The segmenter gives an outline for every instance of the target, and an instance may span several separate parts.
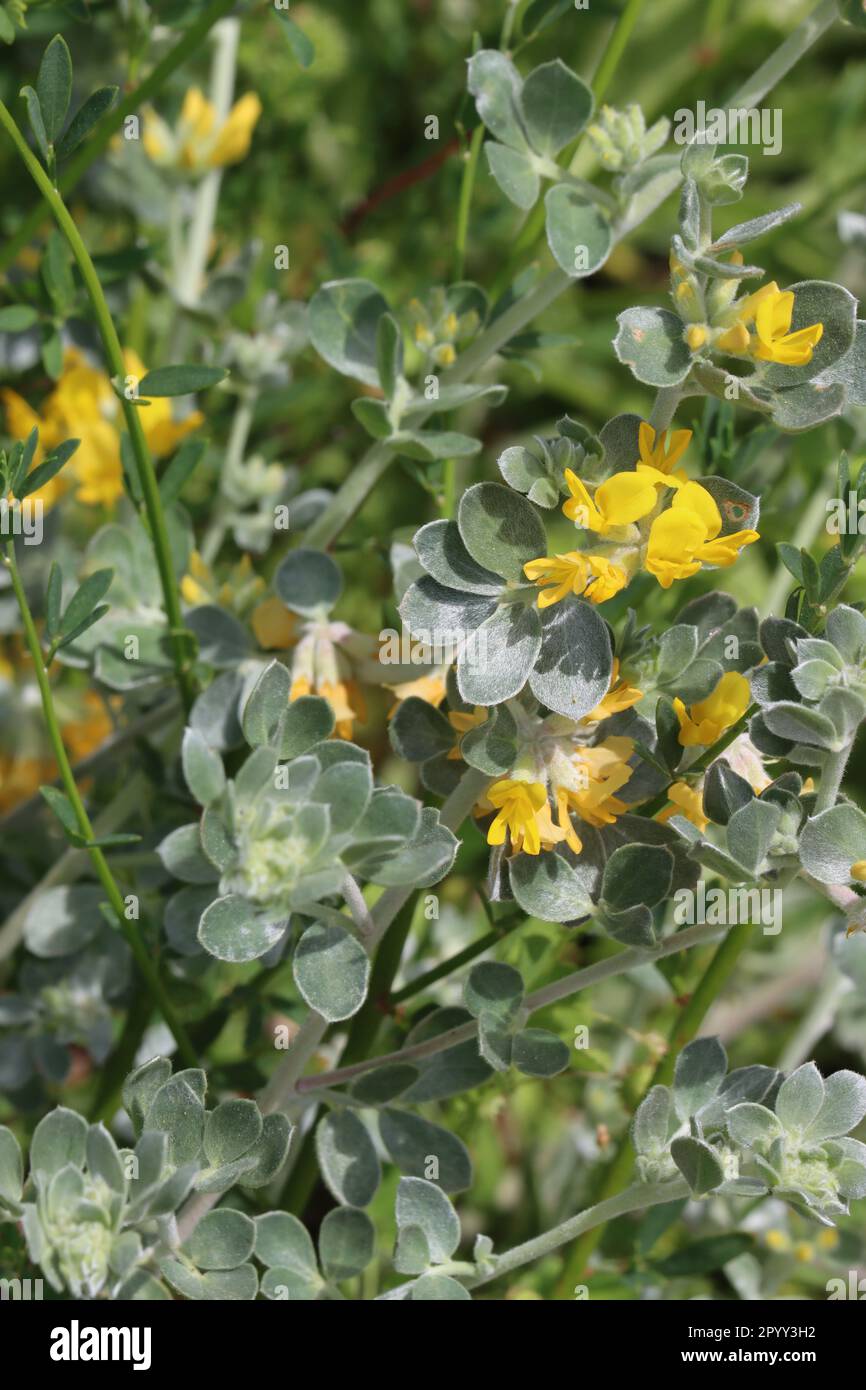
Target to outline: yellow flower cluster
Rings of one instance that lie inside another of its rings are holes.
[[[253,130],[261,114],[261,103],[256,93],[248,93],[237,101],[224,121],[219,121],[215,107],[195,86],[186,92],[177,126],[173,129],[151,108],[145,108],[142,140],[145,151],[154,164],[186,174],[197,175],[241,161],[248,154]]]
[[[347,661],[340,647],[340,638],[352,635],[343,623],[311,622],[302,624],[299,632],[296,618],[274,595],[259,603],[251,615],[252,628],[260,646],[266,650],[286,650],[293,647],[289,701],[308,695],[316,695],[326,699],[332,708],[336,720],[335,733],[341,739],[351,739],[355,720],[366,721],[366,705],[359,684],[351,675]]]
[[[34,495],[47,507],[53,505],[73,480],[76,500],[86,505],[111,507],[124,492],[120,447],[122,428],[121,405],[106,373],[90,365],[80,351],[72,347],[65,352],[62,374],[38,413],[16,392],[6,387],[1,393],[7,431],[18,439],[26,439],[35,426],[39,431],[39,444],[34,460],[35,467],[50,450],[69,438],[79,439],[79,446],[64,471]],[[155,398],[139,412],[148,448],[158,458],[173,452],[184,437],[202,424],[204,416],[196,410],[181,421],[174,420],[169,398]],[[123,354],[126,373],[139,381],[147,372],[136,353],[128,350]]]
[[[646,421],[639,428],[639,457],[634,470],[615,473],[591,492],[569,468],[564,475],[571,496],[563,505],[563,513],[580,528],[590,531],[613,548],[610,555],[573,551],[533,559],[524,565],[525,576],[540,587],[538,606],[543,609],[570,594],[601,604],[625,587],[640,563],[666,589],[676,580],[691,577],[705,564],[724,568],[733,564],[742,548],[758,539],[756,530],[744,530],[722,537],[722,516],[711,494],[697,482],[690,481],[677,466],[691,438],[690,430],[657,433]],[[670,506],[661,511],[663,493],[668,490],[675,492]]]
[[[684,747],[710,747],[747,712],[751,699],[750,686],[746,677],[736,672],[727,672],[722,676],[714,689],[704,700],[697,702],[687,709],[683,701],[677,697],[673,703],[680,727],[679,742]],[[665,822],[675,815],[682,815],[703,832],[709,823],[704,812],[702,790],[680,779],[668,789],[669,804],[657,815],[657,820]]]

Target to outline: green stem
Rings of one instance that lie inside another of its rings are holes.
[[[600,1229],[609,1221],[632,1212],[681,1199],[689,1195],[689,1187],[683,1178],[677,1178],[671,1181],[659,1184],[636,1183],[612,1197],[593,1206],[537,1237],[523,1243],[495,1258],[492,1268],[462,1280],[468,1289],[481,1287],[527,1264],[545,1257],[585,1233]],[[379,1297],[383,1301],[397,1299],[408,1285],[404,1284]]]
[[[213,0],[210,4],[148,76],[109,113],[105,115],[88,137],[86,142],[70,162],[60,179],[58,186],[61,193],[67,193],[73,188],[93,162],[106,150],[115,134],[121,130],[128,116],[138,114],[142,106],[160,90],[168,78],[192,55],[196,54],[204,38],[216,22],[235,7],[236,0]],[[25,218],[0,251],[0,272],[8,267],[39,229],[45,213],[40,202]]]
[[[644,1095],[655,1085],[669,1085],[673,1078],[677,1057],[684,1046],[696,1036],[706,1014],[730,976],[749,940],[752,929],[751,923],[742,923],[731,928],[716,950],[696,988],[672,1029],[667,1050],[658,1063]],[[560,1295],[567,1297],[573,1285],[579,1281],[604,1229],[603,1221],[585,1232],[577,1242],[567,1262],[560,1284]],[[635,1157],[630,1137],[627,1133],[622,1140],[613,1161],[606,1170],[599,1194],[599,1200],[609,1199],[622,1189],[630,1177]]]
[[[5,548],[6,563],[22,619],[28,648],[32,659],[47,730],[67,798],[72,808],[81,835],[90,843],[95,839],[94,831],[77,786],[63,741],[39,638],[18,569],[13,542],[8,541]],[[168,997],[150,953],[134,923],[127,918],[124,899],[101,849],[88,843],[88,854],[114,914],[154,1002],[174,1036],[180,1054],[187,1065],[197,1066],[197,1057]]]
[[[455,280],[459,281],[463,279],[471,202],[477,173],[479,158],[484,136],[484,125],[479,123],[472,134],[468,153],[465,157],[458,207],[457,227],[455,241]]]
[[[503,923],[499,928],[494,928],[483,936],[421,975],[414,978],[400,990],[390,995],[389,1001],[390,1007],[396,1007],[425,990],[440,980],[461,969],[489,949],[497,945],[503,939],[531,920],[522,914],[515,914],[514,919]]]
[[[138,406],[120,391],[119,396],[136,462],[154,549],[173,648],[176,674],[185,708],[189,711],[195,694],[195,688],[186,653],[186,646],[189,636],[184,627],[166,522],[155,471],[143,431]],[[126,371],[120,341],[92,260],[79,232],[62,199],[26,142],[8,108],[0,100],[0,120],[51,211],[76,261],[89,297],[111,375],[117,385],[123,382]]]
[[[593,92],[597,106],[601,103],[615,74],[643,7],[644,0],[628,0],[611,34],[592,84]]]
[[[835,806],[847,764],[852,751],[854,741],[853,737],[841,750],[829,753],[821,773],[820,785],[815,805],[814,816]]]

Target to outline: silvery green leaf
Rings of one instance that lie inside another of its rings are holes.
[[[550,188],[545,196],[546,231],[549,247],[560,268],[567,274],[577,279],[592,275],[603,265],[611,251],[613,240],[611,224],[605,213],[582,193],[568,184],[560,183]]]
[[[29,125],[46,166],[51,163],[51,143],[48,137],[38,95],[32,86],[26,85],[21,88],[20,94],[24,99],[26,103]]]
[[[727,1071],[727,1058],[725,1050],[717,1037],[697,1038],[685,1046],[677,1059],[673,1085],[674,1103],[678,1114],[682,1120],[687,1120],[713,1099]]]
[[[401,430],[391,441],[395,451],[409,458],[424,462],[431,462],[444,459],[470,457],[479,452],[481,444],[478,439],[455,431],[433,430]]]
[[[194,1161],[200,1153],[205,1119],[205,1111],[202,1101],[182,1075],[178,1074],[166,1082],[155,1095],[145,1117],[144,1128],[161,1130],[168,1134],[170,1160],[176,1167]]]
[[[200,364],[175,364],[150,370],[139,382],[139,390],[142,397],[149,398],[178,397],[205,390],[220,383],[227,374],[224,368],[212,367]]]
[[[463,993],[464,1003],[474,1017],[498,1023],[504,1026],[512,1022],[520,1009],[524,995],[523,981],[520,972],[510,965],[495,961],[484,961],[473,966],[465,983]]]
[[[450,830],[440,824],[438,810],[425,806],[421,812],[421,823],[414,837],[399,849],[374,871],[374,881],[383,886],[400,886],[412,884],[418,887],[427,887],[439,881],[450,868],[454,860],[459,842]]]
[[[388,305],[375,285],[363,279],[347,279],[328,282],[315,293],[310,301],[308,315],[310,338],[318,354],[339,372],[373,386],[379,386],[376,345],[379,319],[388,311]]]
[[[464,1092],[483,1083],[491,1074],[491,1068],[479,1054],[477,1043],[474,1038],[445,1049],[419,1062],[420,1077],[403,1094],[403,1099],[410,1104],[421,1104],[429,1101],[445,1099]],[[409,1046],[438,1036],[471,1020],[472,1016],[465,1009],[452,1007],[434,1010],[409,1032],[404,1045]]]
[[[622,192],[629,199],[626,211],[617,224],[617,235],[621,239],[650,216],[678,187],[681,179],[678,154],[658,154],[648,159],[638,168],[625,176],[622,183]]]
[[[509,880],[515,899],[528,915],[539,917],[542,921],[569,922],[590,915],[595,908],[581,880],[567,861],[559,854],[548,852],[535,856],[520,853],[508,861]]]
[[[258,1288],[258,1277],[253,1265],[243,1264],[231,1270],[214,1270],[201,1274],[175,1259],[165,1259],[160,1264],[160,1272],[170,1285],[186,1299],[194,1301],[251,1301],[255,1299]]]
[[[421,527],[415,534],[414,546],[423,567],[440,585],[468,593],[475,593],[493,597],[499,594],[503,586],[500,576],[478,564],[466,549],[456,522],[449,520],[438,520]]]
[[[436,1264],[447,1263],[460,1243],[460,1224],[457,1214],[445,1193],[434,1183],[415,1177],[403,1177],[398,1184],[395,1212],[398,1228],[416,1227],[422,1231],[426,1240],[432,1262]]]
[[[638,436],[642,420],[640,416],[629,413],[622,413],[610,419],[599,431],[599,440],[603,447],[605,464],[613,471],[627,470],[634,466],[640,457]]]
[[[656,1156],[666,1149],[672,1126],[673,1110],[673,1098],[669,1087],[661,1085],[653,1085],[638,1108],[635,1115],[632,1127],[632,1138],[637,1154]]]
[[[411,1293],[411,1301],[471,1301],[471,1296],[468,1290],[455,1279],[450,1276],[430,1274],[421,1276],[412,1286]]]
[[[332,1194],[341,1205],[365,1208],[372,1200],[380,1183],[381,1173],[378,1155],[368,1130],[361,1120],[350,1110],[334,1111],[325,1116],[316,1129],[315,1145],[321,1175]]]
[[[517,728],[515,720],[505,704],[493,709],[484,723],[468,731],[460,740],[461,756],[469,765],[493,777],[503,776],[514,766],[517,752]]]
[[[649,908],[640,903],[616,912],[608,908],[600,909],[597,919],[609,936],[627,946],[645,950],[650,949],[657,943],[658,937],[653,916]]]
[[[814,1062],[809,1062],[799,1067],[782,1083],[775,1104],[775,1112],[785,1129],[802,1134],[811,1126],[818,1116],[824,1101],[825,1085]]]
[[[668,310],[651,307],[638,307],[625,310],[618,317],[619,329],[613,344],[618,360],[630,367],[637,380],[656,387],[674,386],[683,381],[688,374],[692,361],[692,355],[683,337],[683,322]]]
[[[253,645],[250,633],[230,612],[215,605],[204,604],[185,613],[185,625],[195,636],[198,646],[198,655],[201,660],[216,668],[234,668],[253,653]],[[131,663],[122,658],[122,665],[134,667],[138,664],[148,664],[155,669],[164,661],[164,653],[170,651],[164,633],[142,626],[125,629],[139,636],[141,654],[140,663]],[[122,684],[117,688],[126,688]]]
[[[838,737],[834,725],[827,717],[806,706],[787,701],[783,701],[764,709],[763,719],[770,732],[782,738],[812,746],[831,749],[837,745]]]
[[[379,1128],[382,1141],[391,1159],[404,1174],[414,1178],[433,1177],[444,1191],[455,1192],[466,1190],[472,1184],[472,1166],[468,1152],[460,1139],[449,1131],[409,1111],[387,1108],[379,1113]]]
[[[520,1072],[533,1077],[548,1078],[559,1074],[568,1067],[570,1059],[569,1048],[560,1038],[548,1030],[537,1028],[522,1029],[513,1038],[512,1059],[513,1064]]]
[[[226,780],[222,760],[216,752],[210,748],[201,734],[191,727],[187,727],[184,732],[182,748],[182,760],[185,779],[192,794],[201,805],[206,806],[220,797],[225,789]]]
[[[395,318],[389,312],[380,318],[377,329],[376,351],[379,380],[386,397],[390,400],[394,395],[399,380],[402,375],[404,359],[402,332]]]
[[[533,208],[540,191],[540,177],[528,152],[512,149],[496,141],[487,140],[483,147],[490,172],[504,194],[514,204],[524,210]]]
[[[418,833],[421,823],[421,805],[416,799],[405,794],[395,787],[376,787],[365,812],[353,829],[353,844],[341,853],[343,861],[351,870],[358,866],[363,877],[370,878],[374,876],[372,869],[377,867],[405,842],[412,839]]]
[[[323,1282],[318,1274],[313,1275],[303,1274],[291,1268],[282,1266],[274,1266],[266,1271],[261,1279],[260,1292],[267,1299],[273,1301],[317,1301],[322,1291]]]
[[[825,631],[828,639],[849,664],[859,664],[866,646],[866,618],[861,612],[846,605],[840,605],[831,611],[827,618]]]
[[[419,1073],[418,1068],[408,1063],[395,1063],[379,1067],[356,1080],[351,1087],[351,1093],[358,1102],[369,1105],[379,1105],[395,1098],[404,1092],[418,1079]]]
[[[556,713],[578,720],[595,708],[609,688],[612,666],[612,656],[608,629],[598,612],[585,602],[567,598],[545,609],[541,615],[542,635],[541,651],[528,684],[538,700]]]
[[[824,1079],[824,1098],[820,1110],[804,1135],[805,1142],[810,1145],[821,1143],[825,1140],[845,1136],[859,1124],[866,1114],[866,1079],[851,1070],[840,1070]]]
[[[258,1140],[244,1156],[244,1164],[252,1160],[252,1167],[245,1167],[239,1182],[245,1188],[256,1188],[264,1186],[271,1182],[283,1165],[288,1154],[293,1129],[286,1116],[278,1112],[264,1115],[262,1132]]]
[[[190,724],[199,731],[211,747],[222,751],[239,746],[242,740],[242,733],[237,713],[239,699],[243,686],[243,679],[238,671],[226,671],[217,675],[195,701],[190,716]]]
[[[345,834],[358,824],[369,806],[373,789],[372,770],[367,762],[346,762],[336,764],[325,769],[314,787],[311,798],[314,804],[326,806],[329,813],[331,832],[336,835]]]
[[[128,1273],[137,1262],[140,1257],[142,1249],[142,1243],[140,1235],[136,1232],[131,1230],[126,1230],[116,1237],[112,1243],[109,1259],[110,1268],[114,1274],[122,1276]]]
[[[703,799],[704,811],[715,824],[726,825],[734,813],[748,804],[754,797],[754,793],[749,783],[732,769],[724,759],[719,758],[711,765],[704,780]]]
[[[513,1034],[497,1024],[482,1017],[479,1021],[478,1032],[478,1047],[480,1055],[495,1071],[502,1072],[508,1070],[512,1063]]]
[[[755,529],[759,521],[760,511],[760,499],[723,477],[707,476],[701,479],[701,486],[710,493],[718,508],[722,521],[721,535],[727,535],[749,528]],[[757,624],[753,610],[743,610],[748,614],[753,637],[757,637]],[[724,643],[718,641],[702,654],[707,655],[715,654]]]
[[[450,650],[457,650],[467,638],[496,608],[495,600],[490,597],[461,592],[441,585],[427,574],[408,587],[399,606],[399,612],[407,627],[416,639],[440,648],[447,655]]]
[[[841,383],[825,384],[808,380],[785,388],[780,387],[767,393],[773,423],[786,432],[801,432],[812,429],[840,414],[845,407],[846,401],[845,388]],[[786,371],[802,371],[808,369],[800,368],[779,368]],[[823,376],[829,376],[832,368]]]
[[[399,703],[390,721],[389,728],[389,737],[396,753],[408,762],[422,762],[450,750],[455,741],[455,732],[444,715],[427,701],[415,696],[409,696]]]
[[[306,617],[315,616],[318,612],[330,610],[338,600],[342,591],[343,583],[341,571],[333,559],[322,551],[302,547],[289,553],[281,563],[274,576],[273,584],[276,594],[292,611]]]
[[[505,144],[516,150],[527,150],[528,144],[520,114],[521,78],[510,59],[497,50],[483,49],[473,55],[468,62],[468,89],[474,99],[479,116],[489,131]]]
[[[165,868],[176,877],[187,883],[196,884],[216,883],[218,875],[214,866],[205,856],[201,844],[199,826],[194,824],[179,827],[170,833],[157,847],[157,852]]]
[[[830,719],[837,733],[837,740],[845,743],[854,737],[860,724],[866,716],[866,702],[862,694],[852,689],[842,688],[834,688],[827,691],[821,700],[819,707],[820,713]]]
[[[74,115],[61,139],[57,141],[56,150],[58,159],[66,158],[77,148],[104,114],[113,107],[118,94],[118,88],[114,86],[105,86],[97,89],[84,101]]]
[[[619,847],[609,858],[605,866],[602,882],[601,896],[605,906],[617,912],[641,905],[651,908],[666,898],[671,886],[673,870],[673,856],[665,846],[632,844]]]
[[[128,1301],[171,1301],[171,1295],[167,1287],[144,1269],[135,1268],[126,1278],[118,1289],[115,1296],[117,1300]]]
[[[278,760],[278,751],[272,745],[262,745],[252,751],[244,761],[233,779],[236,801],[241,804],[255,801],[261,793],[274,786],[274,774]]]
[[[526,583],[522,568],[525,563],[546,553],[546,540],[544,528],[538,513],[530,502],[502,484],[483,482],[474,485],[463,494],[458,509],[459,533],[470,555],[478,565],[509,580]]]
[[[724,1128],[727,1114],[734,1106],[744,1102],[761,1103],[765,1101],[782,1075],[776,1068],[760,1065],[752,1065],[733,1070],[724,1078],[716,1095],[700,1112],[701,1129],[706,1135],[715,1129]]]
[[[255,1217],[256,1234],[255,1257],[268,1267],[284,1267],[314,1280],[318,1280],[318,1266],[312,1240],[306,1228],[298,1218],[284,1211],[274,1211]]]
[[[237,1210],[224,1208],[207,1212],[200,1220],[182,1247],[184,1253],[202,1270],[233,1270],[249,1259],[253,1252],[256,1235],[256,1226],[250,1217]]]
[[[326,1278],[335,1283],[352,1278],[363,1271],[372,1260],[375,1252],[375,1229],[369,1217],[362,1211],[348,1207],[337,1207],[326,1214],[319,1231],[318,1242],[322,1268]]]
[[[254,1100],[230,1099],[223,1102],[207,1115],[203,1144],[208,1163],[215,1167],[231,1162],[245,1154],[260,1137],[262,1130],[262,1116]]]
[[[534,69],[526,78],[519,98],[526,132],[533,148],[542,155],[554,158],[563,147],[575,138],[585,126],[593,111],[593,96],[590,88],[557,58]]]
[[[469,704],[490,706],[499,704],[517,695],[522,690],[537,659],[541,646],[541,624],[537,608],[507,603],[501,606],[477,628],[471,639],[460,652],[457,663],[457,681],[461,698]]]
[[[213,805],[205,809],[199,829],[202,847],[206,856],[215,867],[222,873],[228,872],[235,864],[237,857],[237,848],[224,816]]]
[[[763,1105],[747,1102],[732,1107],[727,1114],[727,1125],[730,1134],[735,1143],[751,1148],[758,1148],[766,1151],[784,1132],[782,1124],[778,1117]]]
[[[86,1151],[87,1167],[90,1174],[101,1179],[113,1193],[126,1194],[126,1182],[123,1168],[115,1141],[102,1123],[89,1126],[86,1143]]]
[[[680,675],[692,662],[698,654],[698,630],[694,627],[680,622],[664,630],[659,637],[657,668],[657,676],[660,683],[666,683]]]
[[[858,319],[855,325],[855,334],[854,341],[850,349],[815,380],[814,385],[821,390],[841,385],[844,392],[846,405],[866,405],[866,322]]]
[[[303,934],[298,944],[293,961],[293,973],[296,984],[306,1003],[330,1022],[340,1021],[357,1013],[366,998],[370,971],[370,961],[359,941],[347,930],[338,926],[313,923]]]
[[[730,817],[727,828],[727,847],[735,861],[756,872],[767,856],[781,817],[781,807],[765,800],[753,799],[743,806]]]
[[[355,417],[370,436],[375,439],[387,439],[392,433],[392,426],[387,403],[383,400],[361,397],[352,402],[350,407]],[[385,316],[379,323],[385,322]]]
[[[263,955],[283,937],[286,927],[285,920],[273,920],[255,912],[252,904],[239,895],[231,894],[214,900],[201,916],[198,929],[198,940],[205,950],[218,959],[237,964],[257,959]]]
[[[809,280],[796,283],[788,287],[795,297],[790,331],[794,332],[817,323],[823,323],[823,334],[814,349],[809,363],[798,367],[783,366],[771,364],[767,372],[767,381],[772,387],[788,388],[813,380],[842,358],[849,350],[854,342],[857,301],[844,287],[826,281]]]
[[[851,865],[866,858],[866,814],[851,803],[842,803],[808,819],[802,832],[800,843],[800,851],[803,867],[815,878],[824,883],[847,884],[851,881]]]
[[[29,1159],[31,1170],[48,1179],[68,1165],[80,1170],[85,1163],[88,1128],[86,1120],[79,1114],[61,1105],[43,1117],[37,1125],[31,1142]]]
[[[171,1063],[167,1057],[158,1056],[151,1059],[130,1073],[123,1084],[122,1093],[123,1104],[132,1121],[136,1134],[140,1133],[144,1125],[144,1119],[155,1096],[171,1075]],[[154,1142],[142,1139],[142,1143],[148,1144]],[[140,1169],[146,1165],[141,1160]]]
[[[802,206],[797,202],[792,202],[772,211],[742,223],[736,224],[714,240],[712,249],[717,250],[723,247],[737,247],[764,235],[800,212]]]
[[[673,1140],[671,1147],[671,1156],[688,1184],[693,1196],[701,1196],[718,1187],[724,1180],[724,1173],[718,1156],[708,1144],[692,1137],[681,1137]]]
[[[24,923],[23,935],[26,948],[38,957],[47,959],[69,955],[81,951],[93,938],[102,925],[100,904],[104,899],[103,889],[92,885],[64,885],[47,889],[36,897],[27,912]]]
[[[262,672],[244,706],[242,716],[242,724],[244,736],[249,745],[254,748],[271,743],[280,720],[287,713],[291,680],[288,669],[279,661],[273,659]]]
[[[20,1202],[23,1186],[23,1162],[19,1144],[13,1133],[5,1125],[0,1127],[0,1205],[5,1204],[15,1210]]]
[[[408,1225],[398,1229],[393,1262],[395,1270],[399,1273],[410,1275],[423,1273],[432,1261],[426,1235],[420,1226]]]

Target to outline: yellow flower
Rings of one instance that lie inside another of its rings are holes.
[[[53,504],[74,478],[76,500],[87,505],[112,506],[124,492],[119,439],[123,428],[121,407],[107,374],[89,364],[81,352],[71,347],[65,353],[62,373],[54,389],[44,402],[40,416],[19,395],[8,389],[2,392],[7,429],[18,438],[26,438],[34,427],[39,428],[39,443],[33,463],[38,464],[47,452],[68,438],[78,438],[80,444],[63,473],[36,494],[47,507]],[[140,418],[148,448],[157,458],[172,452],[184,437],[203,422],[204,416],[196,410],[179,422],[173,421],[171,399],[155,398],[140,410]],[[138,381],[147,373],[144,365],[133,351],[124,352],[125,373]]]
[[[750,702],[750,688],[748,680],[738,672],[726,672],[710,695],[687,710],[682,700],[677,697],[673,703],[680,725],[679,742],[684,747],[709,746],[715,743],[725,731],[737,722],[745,712]]]
[[[58,771],[52,758],[21,756],[0,753],[0,813],[6,813],[22,802],[35,795],[41,785],[52,781]]]
[[[192,605],[214,604],[242,614],[265,588],[264,581],[254,573],[249,555],[244,554],[231,570],[226,581],[220,584],[198,551],[193,550],[190,556],[188,572],[181,581],[181,593],[184,600]]]
[[[668,795],[671,804],[667,806],[656,816],[656,820],[663,823],[678,814],[683,815],[702,832],[707,828],[708,820],[703,811],[702,792],[691,787],[683,781],[678,781],[669,788]]]
[[[297,621],[295,617],[279,598],[273,595],[260,602],[253,611],[250,618],[252,629],[258,643],[264,650],[285,650],[293,644],[296,635]]]
[[[692,324],[686,329],[685,336],[685,341],[692,352],[697,353],[705,346],[709,339],[709,330],[707,326],[703,324]]]
[[[794,1254],[796,1259],[802,1263],[808,1263],[814,1258],[815,1248],[810,1242],[804,1241],[799,1241],[794,1247]]]
[[[577,525],[603,535],[607,535],[633,523],[645,516],[655,507],[657,499],[655,488],[650,480],[638,471],[617,473],[597,488],[593,498],[571,469],[566,469],[564,476],[572,497],[563,504],[563,513]]]
[[[602,603],[627,586],[628,576],[623,567],[601,556],[583,554],[579,552],[569,552],[548,557],[540,557],[524,564],[524,572],[527,578],[539,586],[538,607],[543,609],[558,602],[568,594],[583,595],[594,603]]]
[[[218,121],[215,107],[198,88],[192,87],[186,93],[177,126],[174,130],[151,108],[144,108],[143,144],[146,152],[153,162],[161,166],[195,174],[237,163],[246,157],[250,147],[252,133],[262,111],[261,103],[256,93],[248,93],[237,101],[223,122]]]
[[[460,735],[464,734],[481,725],[487,719],[488,711],[486,707],[475,705],[472,713],[461,711],[451,711],[448,715],[448,720],[452,728]],[[449,759],[455,760],[461,758],[459,738],[447,755]]]
[[[538,855],[544,842],[544,848],[564,839],[564,833],[553,824],[546,789],[542,783],[530,783],[509,778],[496,781],[487,791],[485,800],[499,810],[488,831],[487,842],[494,846],[504,844],[507,832],[513,853],[524,852],[531,855]]]
[[[724,537],[720,536],[722,521],[718,508],[710,493],[698,483],[687,482],[678,490],[670,507],[653,521],[650,531],[644,568],[654,575],[663,588],[668,589],[675,580],[688,578],[698,572],[702,564],[727,567],[735,562],[741,548],[760,538],[755,530],[743,530]]]
[[[771,1229],[766,1234],[765,1240],[768,1247],[773,1251],[779,1253],[784,1252],[790,1249],[791,1242],[786,1233],[778,1229]]]
[[[676,466],[688,447],[692,437],[692,431],[686,429],[669,432],[665,429],[658,434],[648,422],[641,422],[638,435],[639,451],[638,469],[643,466],[652,468],[665,475],[671,475],[684,483],[687,479],[683,472],[675,472]]]
[[[823,336],[823,323],[817,323],[790,333],[795,301],[793,291],[780,291],[776,282],[771,282],[733,306],[734,321],[728,330],[717,339],[716,345],[723,351],[736,355],[749,355],[758,360],[794,366],[806,365],[811,361],[814,349]],[[747,332],[750,324],[754,325],[754,335]]]
[[[643,692],[630,684],[626,678],[620,678],[620,659],[614,658],[610,686],[607,693],[593,710],[581,719],[580,724],[599,723],[615,714],[631,707],[643,698]]]
[[[444,674],[440,671],[432,671],[413,680],[389,685],[385,682],[384,687],[397,697],[387,714],[388,719],[392,718],[401,702],[410,697],[420,698],[437,709],[446,695],[446,683]]]
[[[839,1234],[837,1228],[824,1228],[818,1234],[816,1238],[816,1243],[820,1249],[835,1249],[839,1242]]]
[[[851,867],[850,872],[850,876],[858,882],[866,883],[866,860],[861,860],[855,862]]]
[[[557,801],[565,789],[567,804],[587,823],[596,827],[613,824],[617,818],[627,810],[627,806],[614,794],[625,786],[633,773],[628,761],[635,749],[632,739],[615,735],[594,747],[581,749],[575,758],[575,766],[583,772],[576,789],[557,787]]]

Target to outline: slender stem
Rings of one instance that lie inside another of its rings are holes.
[[[515,918],[490,931],[463,949],[424,973],[410,980],[405,986],[389,996],[389,1006],[397,1007],[444,978],[461,969],[489,949],[498,944],[502,939],[527,923],[530,919],[519,913]]]
[[[20,612],[40,694],[45,723],[65,791],[81,834],[89,843],[95,839],[94,830],[77,787],[63,740],[39,638],[19,572],[13,542],[8,541],[5,548],[5,559]],[[92,864],[155,1004],[175,1038],[180,1053],[187,1065],[197,1065],[196,1053],[176,1015],[150,954],[134,922],[127,918],[125,900],[99,847],[87,844]]]
[[[681,386],[659,387],[649,419],[650,424],[657,433],[666,430],[671,423],[682,396]]]
[[[214,0],[144,80],[103,117],[66,168],[58,183],[61,194],[69,192],[90,166],[108,147],[113,137],[122,129],[127,118],[140,112],[141,107],[161,89],[169,77],[192,55],[196,53],[207,34],[214,24],[235,6],[237,0]],[[0,250],[0,271],[5,270],[38,231],[44,215],[41,201],[26,217]]]
[[[829,753],[822,770],[819,790],[816,800],[814,814],[816,815],[834,806],[838,796],[845,771],[853,746],[853,737],[841,750]]]
[[[472,133],[468,152],[464,157],[465,161],[462,175],[458,207],[457,226],[455,241],[455,281],[462,281],[465,265],[465,256],[469,222],[469,216],[484,132],[484,125],[480,123]]]
[[[776,86],[837,19],[839,14],[836,0],[821,0],[814,10],[795,28],[789,36],[728,100],[726,105],[730,107],[756,107],[771,90]]]
[[[563,977],[529,994],[525,1000],[525,1007],[530,1014],[578,993],[601,981],[694,947],[715,942],[726,929],[718,925],[704,923],[674,934],[650,950],[630,948]],[[302,1078],[297,1084],[296,1092],[305,1094],[326,1086],[334,1086],[352,1080],[370,1070],[397,1062],[411,1062],[425,1059],[476,1037],[477,1027],[475,1021],[455,1027],[424,1042],[385,1054],[360,1060],[352,1065]]]
[[[676,1021],[670,1035],[668,1048],[659,1061],[644,1095],[653,1085],[668,1085],[672,1080],[677,1057],[684,1046],[695,1037],[709,1008],[729,978],[742,952],[751,938],[752,926],[749,922],[732,927],[719,945],[688,1002]],[[560,1282],[560,1291],[565,1297],[573,1284],[579,1281],[603,1231],[603,1222],[581,1236],[570,1255]],[[621,1141],[614,1159],[606,1170],[599,1196],[602,1200],[614,1196],[628,1181],[634,1162],[634,1151],[630,1137],[627,1133]]]
[[[645,0],[629,0],[620,15],[611,34],[592,84],[596,104],[601,103],[612,80],[642,10]]]
[[[185,708],[189,711],[195,694],[195,687],[187,656],[187,643],[192,639],[184,628],[170,543],[156,475],[141,423],[138,405],[120,391],[119,396],[136,462],[162,589],[164,604],[173,646],[176,674]],[[4,103],[0,100],[0,120],[51,211],[76,261],[89,297],[109,368],[109,375],[122,384],[126,371],[120,341],[92,260],[79,232],[62,199],[24,139],[15,121]]]
[[[658,1184],[636,1183],[612,1197],[559,1224],[541,1235],[512,1248],[495,1258],[492,1268],[462,1280],[466,1288],[479,1288],[527,1264],[547,1256],[584,1233],[596,1230],[611,1220],[632,1212],[681,1199],[689,1195],[689,1187],[683,1178],[677,1178],[672,1181]],[[378,1301],[397,1300],[410,1284],[406,1283],[380,1296]]]

